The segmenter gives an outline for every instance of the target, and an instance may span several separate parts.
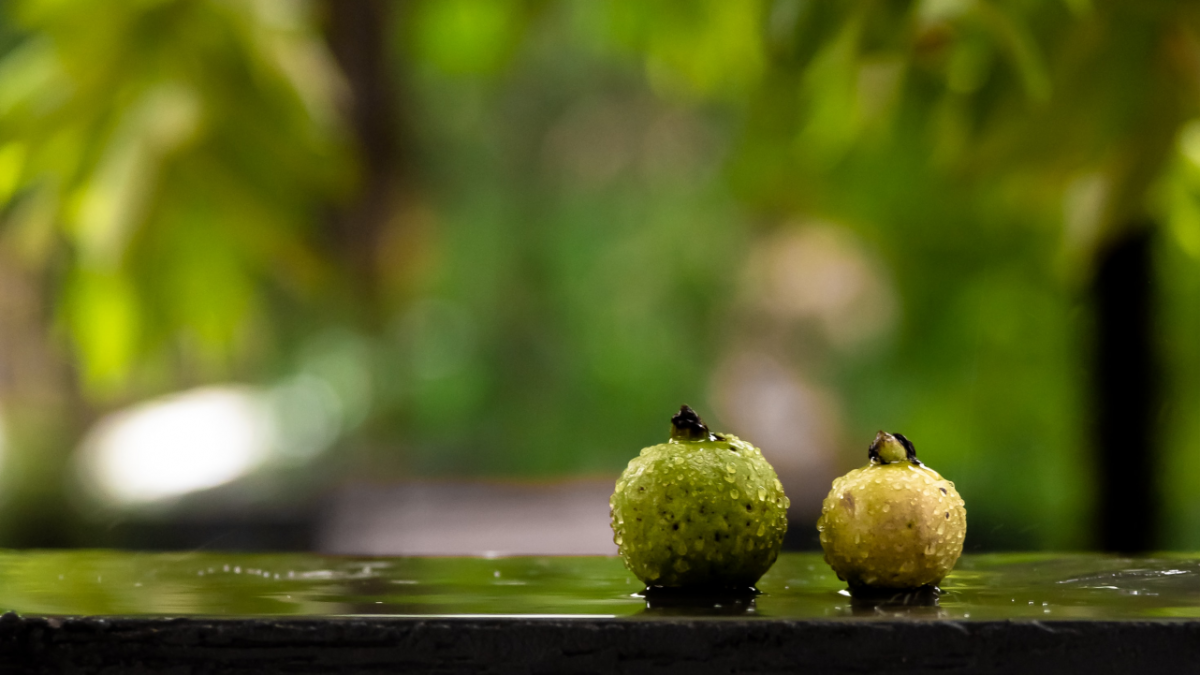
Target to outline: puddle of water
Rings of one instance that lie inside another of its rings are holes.
[[[943,584],[940,597],[906,596],[868,602],[851,598],[818,554],[785,554],[760,582],[758,596],[643,599],[640,585],[615,557],[364,558],[285,554],[158,554],[100,551],[47,552],[0,552],[0,610],[14,610],[24,615],[297,616],[352,616],[356,615],[677,618],[681,616],[802,619],[1019,620],[1144,620],[1200,617],[1200,560],[1179,556],[1134,559],[1095,555],[1009,554],[965,556]]]

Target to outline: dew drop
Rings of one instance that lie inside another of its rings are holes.
[[[760,502],[765,501],[766,495],[766,489],[760,486],[757,491],[758,499]]]
[[[731,498],[736,499],[738,499],[739,495],[739,491],[735,489],[731,490],[729,494],[730,494]]]

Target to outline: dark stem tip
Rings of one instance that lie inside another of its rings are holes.
[[[914,444],[902,434],[896,433],[892,435],[904,446],[906,453],[906,458],[910,463],[919,464],[919,462]]]
[[[671,419],[672,425],[671,439],[679,440],[706,440],[710,438],[709,430],[700,417],[694,410],[685,404],[680,409]]]
[[[914,444],[902,434],[898,433],[889,434],[880,430],[868,450],[868,458],[873,463],[887,463],[900,460],[895,454],[893,444],[890,452],[882,452],[888,445],[894,441],[904,450],[905,456],[904,460],[920,467],[921,463],[918,459]]]

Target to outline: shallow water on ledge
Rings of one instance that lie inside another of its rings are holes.
[[[900,604],[907,599],[865,602],[850,598],[819,554],[785,554],[759,584],[757,597],[643,598],[642,587],[615,557],[421,558],[332,557],[301,554],[157,554],[104,551],[53,551],[49,552],[0,552],[0,610],[28,615],[259,616],[332,616],[365,615],[434,617],[463,616],[564,617],[743,617],[799,619],[905,618],[915,620],[1168,620],[1200,617],[1200,558],[1178,555],[1133,559],[1097,555],[1005,554],[965,556],[944,583],[937,604]]]

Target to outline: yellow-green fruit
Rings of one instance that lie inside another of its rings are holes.
[[[950,571],[960,556],[966,531],[966,513],[963,502],[953,484],[917,460],[914,446],[903,436],[879,432],[869,451],[870,463],[835,480],[831,491],[825,499],[817,526],[826,560],[841,579],[854,588],[910,589],[939,583]]]
[[[670,441],[643,449],[621,475],[610,501],[614,540],[627,567],[648,586],[737,588],[751,586],[769,569],[779,555],[787,525],[786,513],[789,503],[776,474],[758,448],[729,434],[711,434],[695,412],[685,406],[673,417]]]

